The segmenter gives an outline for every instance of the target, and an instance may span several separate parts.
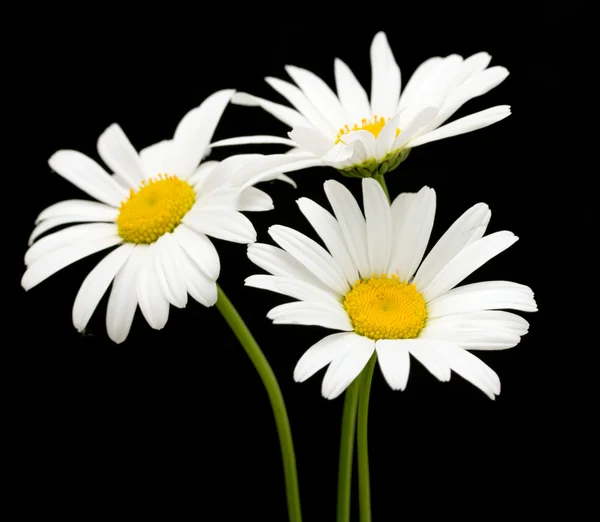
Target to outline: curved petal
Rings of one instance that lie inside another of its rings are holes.
[[[316,286],[301,280],[298,280],[285,277],[259,274],[250,276],[245,279],[245,285],[251,287],[264,289],[278,293],[303,301],[318,303],[325,306],[329,305],[344,312],[344,309],[340,300],[335,298],[332,294],[320,286]]]
[[[79,290],[75,299],[72,311],[72,318],[74,327],[80,332],[84,330],[97,306],[103,296],[118,272],[127,261],[135,247],[133,244],[124,244],[110,253],[99,262],[84,280]]]
[[[138,304],[143,315],[150,326],[154,329],[160,330],[166,325],[169,313],[169,303],[161,291],[157,276],[154,267],[156,245],[155,243],[143,250],[143,258],[140,262],[136,288]]]
[[[146,177],[146,174],[139,156],[137,152],[119,125],[115,123],[107,128],[100,136],[97,142],[97,149],[100,156],[106,165],[130,187],[136,189]]]
[[[329,335],[319,341],[308,349],[299,360],[294,370],[294,380],[297,382],[303,382],[312,376],[335,359],[341,358],[345,355],[352,344],[352,340],[356,335],[351,332],[343,332]]]
[[[371,106],[374,115],[378,115],[384,117],[390,117],[396,114],[396,109],[399,101],[401,85],[401,73],[388,42],[387,38],[384,32],[378,32],[374,38],[370,50],[370,55],[372,71],[371,96]]]
[[[369,265],[373,273],[382,274],[386,272],[390,258],[392,242],[392,221],[390,207],[388,200],[382,188],[378,182],[371,178],[364,178],[362,181],[363,197],[363,204],[365,212]]]
[[[180,245],[170,232],[160,237],[156,242],[157,250],[154,260],[154,266],[160,287],[165,297],[170,303],[179,308],[184,308],[187,304],[187,293],[185,277],[182,272],[182,268],[177,261],[182,254]]]
[[[268,194],[261,190],[254,187],[248,187],[239,195],[238,210],[241,211],[268,211],[274,208],[273,200]]]
[[[334,71],[337,91],[339,99],[344,110],[351,121],[347,122],[351,127],[353,123],[360,124],[363,118],[370,119],[372,115],[371,107],[366,92],[347,65],[337,57],[334,62]]]
[[[200,208],[191,210],[182,220],[181,222],[196,232],[202,233],[223,240],[239,243],[251,243],[256,241],[256,232],[250,220],[239,212],[220,208]]]
[[[229,138],[217,141],[210,144],[210,148],[216,147],[252,144],[278,144],[287,145],[291,147],[297,147],[297,143],[289,139],[277,136],[259,135],[251,135],[253,136],[248,136]]]
[[[440,340],[420,339],[407,339],[402,342],[408,349],[410,353],[418,361],[433,375],[442,382],[449,381],[451,374],[450,366],[444,358],[440,356],[439,351],[449,345],[450,343]]]
[[[288,133],[289,137],[295,141],[299,146],[318,157],[326,156],[334,145],[334,140],[327,139],[327,137],[315,129],[303,127],[296,127]]]
[[[329,304],[324,304],[317,302],[311,302],[302,301],[298,302],[286,303],[270,310],[267,316],[275,324],[314,325],[337,330],[348,331],[352,331],[353,328],[347,315],[343,309]]]
[[[275,103],[269,101],[249,94],[238,92],[233,97],[231,101],[234,104],[248,106],[258,106],[262,108],[290,127],[295,127],[297,126],[306,127],[310,126],[308,120],[297,111],[288,107]]]
[[[29,265],[22,278],[21,283],[25,290],[29,290],[55,273],[69,265],[83,258],[105,249],[116,245],[122,242],[122,238],[117,236],[103,238],[93,242],[77,244],[63,247],[37,259],[36,261]]]
[[[384,376],[390,387],[394,390],[399,390],[403,391],[406,387],[410,370],[410,362],[409,351],[403,339],[393,340],[382,339],[377,341],[375,345],[380,368]]]
[[[155,178],[158,174],[177,175],[177,166],[175,160],[174,144],[173,140],[164,140],[155,144],[149,146],[141,150],[139,154],[141,162],[145,172],[146,178]]]
[[[412,104],[414,98],[418,95],[421,88],[427,81],[433,72],[443,60],[441,57],[433,57],[420,64],[411,76],[402,93],[399,102],[397,112],[404,108]]]
[[[65,200],[54,204],[48,207],[39,214],[35,221],[35,225],[39,223],[43,220],[68,216],[83,216],[94,219],[96,221],[106,221],[110,222],[115,221],[119,213],[118,209],[99,202],[83,200],[75,200]]]
[[[220,272],[220,260],[216,249],[210,240],[205,234],[197,232],[189,228],[182,224],[175,229],[172,236],[183,249],[190,257],[209,278],[215,281],[218,279]]]
[[[97,223],[104,221],[114,221],[112,220],[99,219],[93,216],[87,215],[62,215],[43,220],[33,230],[28,240],[28,246],[32,246],[39,236],[52,229],[62,225],[76,223],[82,223],[105,224],[107,223]],[[110,222],[108,226],[114,226],[116,231],[116,225]]]
[[[197,301],[204,306],[209,307],[213,306],[217,300],[217,291],[216,282],[208,277],[189,256],[181,247],[179,250],[173,250],[176,264],[181,268],[181,272],[186,284],[187,292]]]
[[[127,196],[127,190],[123,187],[108,173],[103,168],[90,158],[79,152],[72,150],[60,150],[53,154],[48,161],[50,167],[60,175],[78,188],[99,201],[111,206],[118,208],[120,204]]]

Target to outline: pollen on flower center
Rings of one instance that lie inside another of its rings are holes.
[[[400,281],[394,273],[391,277],[383,274],[379,276],[375,275],[368,279],[358,280],[344,298],[343,304],[356,333],[374,340],[385,339],[409,339],[416,338],[425,325],[427,317],[427,310],[425,300],[417,290],[415,285]]]
[[[342,137],[352,131],[365,130],[373,134],[376,139],[386,123],[390,118],[379,117],[376,115],[373,116],[373,121],[363,118],[360,125],[355,123],[351,129],[348,124],[343,127],[345,128],[340,128],[335,144],[344,143]],[[400,129],[397,129],[396,133],[396,137],[401,133]]]
[[[124,241],[139,244],[148,244],[152,243],[165,233],[171,232],[178,226],[185,215],[192,207],[195,201],[195,193],[192,187],[186,182],[174,176],[160,174],[155,178],[143,182],[137,191],[131,190],[128,198],[120,204],[120,212],[117,218],[118,232]]]

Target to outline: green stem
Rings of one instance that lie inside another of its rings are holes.
[[[360,522],[371,522],[370,478],[369,473],[368,444],[368,414],[371,384],[377,357],[375,352],[364,369],[361,376],[357,380],[361,380],[358,407],[357,438],[358,469],[359,491],[359,504]]]
[[[380,174],[377,174],[372,177],[377,181],[378,181],[383,189],[388,201],[391,201],[388,189],[385,180],[385,176]]]
[[[354,381],[347,389],[345,393],[340,446],[338,484],[337,513],[337,522],[350,522],[352,473],[353,459],[354,440],[356,425],[358,391],[360,384],[360,379],[357,377]]]
[[[267,392],[274,415],[279,438],[283,462],[289,519],[290,522],[301,522],[301,516],[300,501],[295,456],[291,431],[288,417],[283,397],[275,376],[268,362],[254,338],[239,314],[217,283],[218,298],[216,306],[238,339],[257,371]]]

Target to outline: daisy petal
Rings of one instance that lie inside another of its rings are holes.
[[[327,305],[343,310],[341,303],[328,291],[321,286],[318,287],[301,280],[297,280],[284,277],[265,275],[255,275],[247,277],[244,285],[268,290],[300,300]]]
[[[154,262],[154,266],[160,287],[167,300],[176,307],[183,308],[187,305],[187,292],[185,278],[177,261],[182,254],[180,245],[170,232],[160,237],[156,243],[157,247],[157,251]]]
[[[37,259],[36,261],[29,265],[22,278],[21,283],[25,290],[29,290],[55,273],[69,265],[83,258],[105,249],[116,245],[122,242],[122,238],[116,235],[109,237],[105,237],[96,241],[66,246]]]
[[[239,195],[238,210],[243,211],[265,211],[272,210],[274,207],[272,198],[268,194],[261,190],[254,187],[248,187]]]
[[[73,305],[72,316],[73,323],[76,329],[81,332],[85,329],[98,304],[118,272],[127,261],[135,247],[133,244],[124,244],[110,253],[99,262],[84,280],[78,292]]]
[[[419,130],[431,124],[435,119],[439,111],[437,107],[425,107],[413,118],[410,121],[405,127],[402,127],[402,131],[394,141],[390,148],[393,150],[399,149],[408,143],[415,134],[418,134]],[[408,112],[408,110],[398,116],[399,120],[402,116]],[[402,124],[398,121],[398,125]],[[412,141],[410,145],[412,147]]]
[[[289,83],[273,77],[268,77],[264,79],[270,86],[287,99],[290,103],[295,108],[318,130],[331,139],[335,139],[337,132],[321,114],[314,107],[299,88]]]
[[[107,128],[100,136],[97,142],[97,150],[104,163],[131,188],[137,188],[146,176],[140,157],[122,129],[118,124],[114,123]]]
[[[388,121],[387,122],[379,134],[376,140],[376,150],[375,157],[378,159],[382,159],[392,150],[394,150],[394,144],[396,140],[396,136],[398,129],[399,120],[401,115],[397,114]]]
[[[503,105],[484,110],[459,119],[421,136],[410,142],[412,148],[426,143],[466,133],[489,126],[507,117],[511,114],[509,105]]]
[[[481,203],[475,205],[462,214],[451,226],[438,241],[429,253],[419,268],[415,276],[414,282],[419,289],[424,289],[447,263],[464,248],[483,236],[491,217],[491,212],[487,204]]]
[[[44,220],[54,218],[69,216],[84,216],[93,218],[97,221],[106,221],[110,222],[115,221],[119,213],[118,209],[98,202],[83,200],[66,200],[54,204],[48,207],[39,214],[35,222],[37,224]]]
[[[178,125],[173,138],[176,169],[176,175],[182,179],[186,179],[194,172],[201,160],[205,155],[217,125],[225,108],[232,97],[235,91],[231,89],[226,89],[214,93],[203,101],[200,106],[188,112],[183,118]]]
[[[315,156],[320,157],[326,156],[333,145],[333,140],[327,139],[325,135],[314,129],[303,127],[296,127],[288,133],[289,137],[302,148],[314,154]]]
[[[358,279],[358,271],[348,251],[344,237],[338,221],[326,210],[308,198],[299,198],[297,203],[301,211],[317,233],[333,257],[340,265],[348,282],[352,283]]]
[[[237,145],[256,144],[278,144],[287,145],[291,147],[296,147],[297,145],[294,141],[278,136],[256,135],[248,136],[229,138],[217,141],[211,144],[210,147],[216,147]]]
[[[313,240],[290,228],[277,225],[269,227],[269,233],[275,242],[294,257],[327,286],[341,295],[344,295],[350,288],[341,268],[338,264],[327,251]]]
[[[273,275],[278,276],[301,280],[320,288],[327,288],[324,284],[319,281],[308,269],[299,262],[289,253],[281,249],[267,244],[255,243],[248,246],[248,258],[256,265]]]
[[[309,127],[310,125],[307,119],[298,112],[286,106],[271,102],[265,99],[244,93],[236,93],[233,97],[231,101],[234,104],[249,106],[259,106],[290,127]]]
[[[348,331],[352,331],[353,328],[348,317],[343,308],[316,302],[308,302],[302,301],[283,304],[272,309],[266,316],[276,324],[314,325],[337,330]]]
[[[200,164],[200,165],[187,181],[191,185],[198,191],[206,179],[211,173],[221,162],[215,161],[206,161]]]
[[[141,162],[145,172],[146,178],[153,178],[160,174],[173,174],[177,172],[177,166],[175,160],[174,144],[173,140],[164,140],[142,149],[139,154]]]
[[[394,390],[399,390],[403,391],[406,387],[410,370],[410,360],[408,348],[404,345],[404,340],[391,340],[383,339],[376,342],[376,350],[380,368],[384,376],[390,387]]]
[[[500,394],[501,387],[499,378],[497,374],[477,357],[463,349],[449,343],[437,351],[445,360],[452,370],[484,392],[490,399],[494,400],[496,395]]]
[[[32,246],[39,236],[52,229],[62,225],[76,223],[88,223],[90,222],[95,224],[99,221],[114,221],[112,220],[103,220],[105,219],[98,220],[96,217],[88,215],[62,215],[43,220],[33,230],[28,240],[28,245]],[[115,226],[112,222],[110,225]]]
[[[411,104],[413,100],[418,94],[421,86],[425,84],[432,73],[439,65],[442,61],[442,57],[432,57],[419,65],[410,78],[401,95],[398,106],[398,112],[403,108],[407,107]]]
[[[482,283],[476,283],[453,289],[427,304],[428,318],[439,317],[452,314],[482,310],[507,309],[512,309],[530,312],[538,311],[531,289],[523,285],[506,281],[494,281]]]
[[[60,150],[52,155],[48,162],[50,167],[60,175],[78,188],[99,201],[111,206],[118,208],[121,201],[127,197],[127,192],[125,188],[118,184],[116,180],[94,161],[88,157],[81,153],[73,150]]]
[[[382,188],[378,182],[371,178],[364,178],[362,181],[363,197],[363,203],[366,221],[367,240],[368,248],[369,265],[373,273],[381,274],[386,271],[389,261],[391,252],[392,234],[392,225],[390,205]]]
[[[162,292],[154,269],[154,261],[156,254],[156,244],[152,243],[148,248],[143,250],[142,260],[140,262],[136,288],[138,302],[143,315],[150,326],[155,329],[160,330],[166,325],[169,313],[169,304]]]
[[[256,239],[256,232],[250,220],[240,213],[236,211],[219,208],[201,208],[190,211],[182,220],[183,223],[196,232],[202,233],[216,238],[238,243],[253,243]]]
[[[402,227],[396,240],[395,250],[392,254],[389,266],[389,271],[395,272],[402,281],[409,281],[421,262],[430,237],[435,215],[436,205],[436,195],[434,190],[428,187],[423,187],[417,194],[412,202],[406,216],[405,223]]]
[[[348,66],[337,57],[334,62],[334,69],[337,91],[339,99],[344,110],[351,121],[347,123],[355,123],[359,124],[363,118],[370,118],[372,113],[368,97],[364,89],[358,81]]]
[[[374,38],[370,50],[370,55],[372,70],[371,97],[371,103],[373,114],[383,116],[391,116],[395,115],[400,95],[401,83],[401,73],[390,47],[385,33],[379,31]]]
[[[331,363],[324,377],[322,385],[322,394],[325,399],[333,399],[339,396],[354,380],[361,372],[373,354],[375,347],[375,342],[368,338],[355,335],[347,340],[348,343],[346,354],[338,357]]]
[[[173,250],[173,252],[177,266],[181,268],[181,272],[186,285],[187,291],[194,299],[204,306],[209,307],[213,306],[216,302],[218,297],[216,283],[214,280],[210,279],[186,253],[183,249],[179,248],[178,250]]]
[[[500,231],[477,240],[464,248],[449,261],[423,290],[423,295],[427,303],[428,302],[440,296],[458,284],[464,279],[488,261],[505,250],[517,241],[518,237],[508,231]]]
[[[173,237],[183,249],[205,274],[211,279],[216,281],[219,276],[220,270],[220,260],[216,249],[210,240],[205,234],[197,232],[189,228],[183,224],[175,229],[172,235]]]
[[[373,274],[369,265],[367,239],[366,234],[366,224],[365,219],[356,200],[348,189],[339,182],[332,180],[327,180],[324,185],[325,191],[346,242],[349,252],[354,262],[362,277],[369,277]]]
[[[439,380],[443,382],[449,381],[451,374],[450,366],[445,359],[438,352],[451,344],[445,341],[424,339],[407,339],[402,342],[408,349],[411,354],[433,375]]]
[[[347,353],[355,334],[350,332],[343,332],[330,335],[322,339],[308,349],[299,360],[294,370],[294,380],[297,382],[303,382],[330,363],[332,360],[341,358]]]
[[[284,68],[304,93],[307,98],[317,110],[330,124],[335,129],[342,127],[346,122],[347,117],[337,96],[325,82],[313,73],[307,70],[289,65]]]
[[[400,193],[394,200],[391,205],[391,210],[393,229],[394,242],[400,236],[400,232],[403,226],[411,204],[416,199],[416,193]],[[394,246],[393,251],[397,250]]]
[[[85,243],[117,235],[117,227],[115,224],[101,223],[92,223],[73,226],[54,233],[39,240],[29,248],[25,255],[25,264],[28,265],[40,258],[66,246],[81,243]]]

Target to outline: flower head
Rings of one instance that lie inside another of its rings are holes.
[[[270,136],[253,136],[227,139],[212,144],[216,146],[250,143],[282,143],[294,147],[295,155],[279,155],[278,169],[284,173],[313,166],[333,166],[347,176],[366,177],[385,174],[393,170],[405,159],[412,148],[433,141],[461,134],[485,127],[503,119],[510,114],[510,106],[496,106],[445,124],[462,105],[471,99],[486,93],[504,80],[508,74],[507,68],[497,66],[487,68],[492,56],[482,51],[465,59],[455,54],[444,57],[432,57],[419,66],[401,92],[401,74],[384,32],[375,34],[370,50],[372,73],[370,97],[343,60],[336,58],[334,64],[337,94],[321,79],[310,71],[293,66],[286,66],[286,70],[296,85],[271,77],[266,78],[267,83],[290,102],[294,109],[244,93],[237,93],[231,101],[236,104],[261,107],[292,128],[288,139]]]
[[[277,224],[269,229],[270,236],[282,248],[256,243],[248,247],[249,259],[272,275],[253,275],[246,280],[247,285],[274,291],[299,300],[278,306],[267,314],[277,324],[317,325],[343,332],[329,335],[308,349],[298,362],[294,372],[295,381],[302,382],[329,364],[322,386],[323,396],[331,400],[343,392],[358,375],[375,351],[384,377],[392,388],[403,390],[408,381],[411,355],[441,381],[449,381],[452,370],[471,382],[492,399],[500,393],[500,382],[496,373],[467,350],[497,350],[514,347],[528,330],[528,321],[504,309],[531,311],[537,310],[532,290],[525,285],[504,281],[491,281],[455,287],[478,268],[519,239],[506,230],[483,237],[492,213],[485,203],[476,204],[459,217],[424,258],[434,220],[436,201],[435,191],[426,186],[417,193],[401,193],[390,206],[380,185],[374,179],[363,179],[364,217],[357,201],[343,185],[331,180],[325,183],[325,191],[336,217],[311,200],[303,197],[297,201],[300,209],[320,237],[327,249],[295,230]]]
[[[205,306],[212,306],[217,300],[216,282],[220,271],[219,255],[207,236],[247,244],[257,238],[250,221],[240,212],[247,210],[261,211],[272,209],[271,197],[254,187],[240,188],[247,182],[241,167],[256,161],[257,155],[234,156],[222,162],[209,161],[199,164],[206,153],[215,128],[234,91],[224,90],[213,94],[198,107],[186,114],[177,127],[173,139],[162,141],[137,153],[120,127],[114,123],[100,136],[97,146],[99,155],[114,174],[109,173],[92,159],[74,150],[61,150],[52,155],[48,163],[52,169],[96,200],[68,200],[51,205],[40,214],[29,240],[30,247],[25,256],[26,269],[21,284],[27,291],[63,268],[87,256],[112,247],[117,247],[99,262],[84,280],[76,297],[73,309],[73,324],[80,332],[85,328],[104,293],[112,283],[106,318],[108,336],[118,344],[127,338],[138,305],[151,328],[160,329],[167,323],[170,304],[180,308],[186,307],[188,294]],[[39,239],[42,234],[61,225],[79,223]]]

